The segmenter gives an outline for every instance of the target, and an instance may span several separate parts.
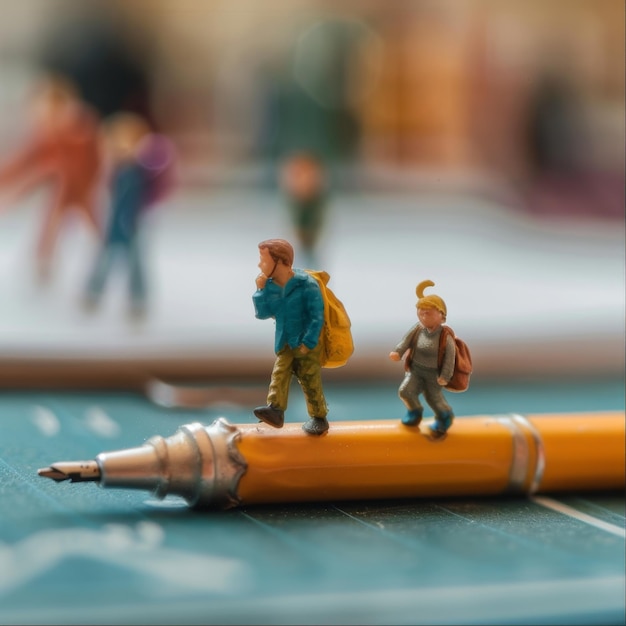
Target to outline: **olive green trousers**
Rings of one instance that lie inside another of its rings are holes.
[[[267,403],[276,408],[283,410],[287,410],[290,384],[294,375],[302,388],[306,401],[309,417],[327,417],[328,410],[322,387],[320,359],[321,346],[319,342],[316,347],[305,354],[301,353],[298,347],[294,349],[287,346],[278,352],[272,373],[267,399]]]

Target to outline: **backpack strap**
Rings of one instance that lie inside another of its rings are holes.
[[[443,365],[443,361],[445,354],[445,350],[447,341],[447,337],[450,335],[454,341],[455,337],[455,333],[450,327],[443,325],[439,343],[438,359],[437,366],[440,373]]]
[[[410,336],[409,341],[409,346],[407,354],[405,358],[404,365],[405,371],[409,371],[411,366],[414,348],[417,340],[418,335],[422,328],[421,324],[418,323],[413,331]]]

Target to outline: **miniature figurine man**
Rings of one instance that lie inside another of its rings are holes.
[[[430,426],[432,436],[436,438],[443,437],[451,425],[454,417],[451,407],[444,398],[443,389],[448,383],[453,375],[456,355],[456,349],[453,335],[448,334],[443,348],[444,352],[441,367],[438,367],[441,334],[447,314],[446,303],[437,295],[424,296],[423,292],[426,287],[434,286],[434,282],[426,280],[418,284],[416,291],[419,300],[416,305],[419,322],[410,329],[389,355],[391,361],[400,361],[403,355],[408,352],[406,375],[399,389],[399,396],[407,408],[407,413],[401,422],[408,426],[418,426],[422,419],[423,407],[419,400],[419,395],[423,393],[425,400],[435,413],[435,421]]]
[[[253,295],[256,318],[261,319],[274,318],[276,323],[275,338],[275,350],[276,356],[267,398],[267,406],[258,407],[253,411],[257,418],[270,425],[279,428],[283,426],[291,378],[295,375],[304,392],[310,418],[302,427],[305,432],[314,435],[321,435],[330,428],[326,418],[328,411],[322,387],[320,358],[322,348],[320,336],[324,321],[324,301],[317,281],[305,271],[292,268],[294,253],[291,244],[281,239],[271,239],[259,243],[260,262],[258,266],[262,272],[256,278],[257,291]]]

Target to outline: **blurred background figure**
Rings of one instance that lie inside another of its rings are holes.
[[[349,163],[357,157],[359,142],[359,124],[355,109],[355,76],[358,72],[359,47],[370,31],[358,20],[338,17],[314,20],[297,31],[295,40],[277,60],[262,69],[263,82],[258,95],[261,107],[260,145],[262,158],[279,160],[296,151],[309,151],[327,162]]]
[[[312,153],[300,152],[287,156],[282,165],[280,175],[280,184],[287,202],[289,211],[296,236],[300,263],[306,268],[318,268],[318,260],[316,252],[316,247],[323,229],[327,198],[327,183],[323,165]]]
[[[469,145],[481,171],[489,175],[493,197],[536,218],[568,220],[595,219],[624,220],[624,4],[610,0],[595,2],[576,0],[568,4],[567,12],[560,2],[515,2],[468,3],[468,81]]]
[[[539,77],[529,95],[527,126],[528,176],[526,191],[526,203],[530,211],[538,215],[582,216],[592,214],[600,218],[617,218],[623,215],[624,201],[623,181],[617,172],[603,171],[595,161],[593,144],[583,94],[566,76],[551,73]]]
[[[84,101],[94,108],[102,119],[121,111],[131,112],[143,116],[153,127],[155,123],[152,107],[151,51],[144,29],[132,27],[113,3],[94,2],[86,3],[61,1],[39,44],[37,56],[40,64],[45,70],[65,76],[76,85]]]
[[[358,105],[358,118],[363,131],[362,160],[376,170],[384,163],[385,177],[377,175],[374,180],[387,185],[406,184],[406,180],[398,181],[399,176],[389,176],[390,172],[423,179],[423,174],[435,169],[451,178],[450,174],[474,165],[468,149],[468,132],[472,122],[468,110],[470,90],[467,75],[471,62],[471,9],[469,3],[428,2],[396,2],[383,5],[375,3],[370,9],[369,22],[379,37],[371,38],[363,53],[372,85]]]
[[[145,211],[164,198],[170,190],[173,182],[174,150],[168,139],[152,132],[147,121],[138,115],[129,113],[119,113],[108,120],[105,127],[107,150],[111,160],[110,211],[103,245],[98,255],[86,289],[85,307],[92,310],[98,305],[111,269],[118,256],[125,260],[128,269],[131,315],[141,318],[146,312],[147,290],[142,248],[142,228],[145,217]]]
[[[97,234],[99,229],[96,205],[98,184],[100,180],[101,166],[97,115],[80,98],[75,86],[67,79],[58,75],[47,75],[37,84],[30,103],[31,123],[30,136],[22,148],[0,167],[0,186],[9,187],[17,197],[42,184],[49,184],[51,188],[49,204],[45,214],[36,252],[37,272],[40,280],[48,280],[52,267],[53,255],[59,232],[72,213],[80,216],[91,230]]]

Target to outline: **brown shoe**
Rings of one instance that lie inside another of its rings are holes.
[[[329,425],[326,418],[311,417],[306,423],[302,425],[302,429],[309,434],[314,435],[320,435],[324,433],[329,430]]]
[[[255,416],[261,421],[276,428],[282,428],[284,424],[284,411],[271,406],[270,404],[266,406],[258,407],[253,410]]]

